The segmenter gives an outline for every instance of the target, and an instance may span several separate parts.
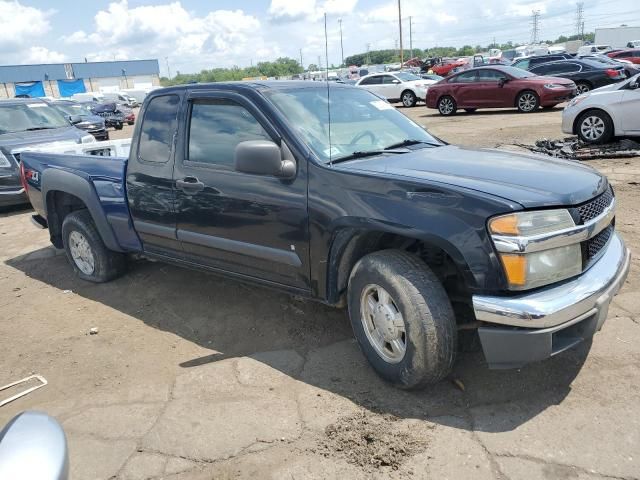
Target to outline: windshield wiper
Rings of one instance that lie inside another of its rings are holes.
[[[27,128],[26,131],[33,131],[49,129],[53,129],[55,127],[29,127],[31,128]]]
[[[397,154],[407,153],[404,151],[398,151],[383,149],[385,150],[356,151],[345,156],[334,159],[332,159],[329,163],[333,164],[360,158],[375,156],[392,153]]]
[[[397,148],[420,144],[423,144],[433,146],[441,146],[438,143],[430,142],[414,139],[406,139],[399,142],[390,145],[384,148],[384,150],[394,149]]]

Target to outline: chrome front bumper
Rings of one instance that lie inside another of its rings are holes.
[[[484,296],[473,296],[473,306],[477,320],[487,322],[487,326],[479,327],[479,334],[487,362],[493,368],[508,368],[520,366],[526,363],[547,358],[567,349],[592,335],[599,330],[606,319],[610,302],[623,285],[630,267],[630,253],[617,233],[613,234],[601,258],[579,277],[554,287],[510,297]]]

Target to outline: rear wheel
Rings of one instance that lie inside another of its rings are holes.
[[[63,245],[68,259],[77,275],[84,280],[100,283],[109,281],[123,274],[126,269],[126,258],[124,254],[108,250],[104,244],[88,210],[78,210],[66,216],[62,225],[62,231]]]
[[[350,317],[355,336],[367,360],[381,377],[401,388],[410,389],[420,388],[438,381],[448,375],[454,363],[457,343],[457,330],[454,314],[447,294],[435,275],[419,258],[400,250],[384,250],[367,255],[358,262],[351,273],[348,289],[348,304]]]
[[[406,107],[413,107],[415,106],[417,102],[417,98],[414,92],[410,91],[411,90],[407,90],[402,93],[401,98],[402,103]]]
[[[535,92],[531,91],[524,91],[519,94],[516,100],[516,105],[519,111],[525,113],[529,113],[535,111],[539,106],[539,97]]]
[[[591,85],[585,82],[577,82],[576,85],[576,93],[577,95],[581,95],[588,92],[592,89]]]
[[[457,110],[457,106],[455,101],[452,97],[448,96],[442,96],[438,101],[437,105],[440,115],[447,116],[455,114]]]
[[[586,112],[580,116],[577,122],[577,133],[580,139],[588,143],[607,143],[613,136],[614,131],[612,121],[608,114],[602,111],[594,110]]]

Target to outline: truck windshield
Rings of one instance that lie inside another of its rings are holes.
[[[329,103],[326,88],[301,88],[272,90],[264,93],[290,122],[310,148],[321,161],[326,163],[348,157],[357,152],[371,152],[385,149],[394,145],[403,144],[408,140],[418,148],[436,145],[441,145],[439,141],[384,100],[364,89],[337,87],[330,86]]]
[[[60,112],[44,103],[13,103],[15,104],[0,105],[0,134],[33,130],[52,129],[71,126]]]

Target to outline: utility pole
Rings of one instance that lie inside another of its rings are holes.
[[[169,62],[169,58],[167,55],[165,58],[167,70],[169,80],[170,78],[171,80],[171,74]]]
[[[538,10],[533,10],[532,13],[532,22],[531,39],[531,43],[533,44],[537,44],[539,39],[539,27],[540,11]]]
[[[581,35],[582,28],[584,17],[584,3],[585,2],[581,1],[576,4],[576,7],[575,31],[576,35]]]
[[[403,49],[402,30],[402,26],[401,5],[401,0],[398,0],[398,14],[399,30],[400,52],[400,61],[401,69],[404,62],[403,57]]]
[[[367,65],[370,65],[371,62],[370,57],[370,48],[371,44],[369,43],[366,44],[367,61]]]
[[[409,16],[409,24],[410,42],[410,58],[413,58],[412,33],[412,16]]]
[[[303,58],[302,55],[302,49],[299,50],[300,58],[300,65],[304,72]]]
[[[341,66],[345,66],[344,63],[344,56],[343,43],[342,24],[342,18],[339,18],[338,20],[340,28],[340,36],[341,56]]]

